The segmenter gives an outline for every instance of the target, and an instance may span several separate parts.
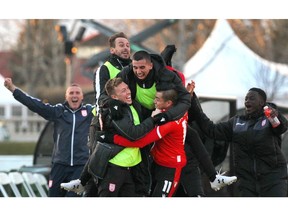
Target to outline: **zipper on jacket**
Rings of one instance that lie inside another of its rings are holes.
[[[56,147],[55,151],[56,150],[55,152],[57,152],[59,148],[59,146],[60,134],[57,134]]]
[[[71,142],[71,158],[70,165],[73,166],[73,161],[74,163],[73,158],[74,160],[73,156],[74,144],[74,139],[75,125],[75,112],[73,112],[73,122],[72,127]]]

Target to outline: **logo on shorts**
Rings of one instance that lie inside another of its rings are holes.
[[[116,185],[111,183],[109,185],[109,190],[110,192],[114,192],[116,187]]]
[[[48,187],[51,188],[53,184],[53,180],[49,180]]]

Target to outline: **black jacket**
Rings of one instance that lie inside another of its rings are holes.
[[[176,73],[171,71],[167,69],[163,60],[161,56],[156,54],[150,54],[153,65],[153,68],[145,79],[146,80],[140,80],[134,75],[133,68],[131,64],[128,66],[123,68],[121,72],[117,76],[122,78],[124,82],[128,85],[131,91],[132,99],[134,100],[137,94],[136,89],[136,83],[143,88],[151,88],[155,82],[156,84],[156,90],[158,85],[169,85],[173,84],[174,88],[178,93],[178,98],[177,105],[170,109],[166,112],[169,120],[175,120],[181,118],[184,114],[190,107],[190,98],[191,98],[189,93],[183,85],[182,81]],[[145,110],[144,117],[150,116],[152,110]]]
[[[104,127],[102,128],[105,132],[109,131],[114,134],[116,133],[132,141],[138,139],[142,137],[154,128],[154,123],[152,117],[146,118],[144,121],[141,114],[142,110],[141,105],[135,101],[133,101],[133,106],[136,110],[139,116],[141,124],[137,125],[134,124],[133,119],[132,113],[129,107],[129,105],[125,104],[122,107],[120,112],[122,112],[123,116],[120,120],[111,120],[111,118],[108,109],[103,108],[101,109],[102,113],[101,114]],[[151,179],[150,168],[149,170],[151,160],[150,155],[150,145],[140,149],[142,159],[141,163],[131,169],[136,188],[137,193],[147,196],[150,193],[152,184]],[[119,148],[120,146],[116,148],[119,153],[124,147]],[[98,131],[99,135],[102,133]]]
[[[236,174],[247,173],[247,172],[256,174],[265,172],[269,166],[269,169],[284,166],[286,166],[286,160],[281,150],[281,135],[287,130],[288,124],[287,120],[280,112],[278,116],[281,123],[277,128],[273,128],[266,117],[265,117],[263,112],[257,114],[249,117],[242,115],[237,115],[229,119],[228,121],[215,124],[199,109],[196,96],[192,98],[191,109],[189,113],[193,113],[195,119],[203,132],[212,139],[227,141],[234,143],[235,162]]]

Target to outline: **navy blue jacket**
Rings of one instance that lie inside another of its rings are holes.
[[[88,159],[89,155],[89,149],[87,145],[88,140],[88,136],[90,124],[93,116],[92,112],[91,112],[94,106],[90,104],[83,104],[76,110],[70,109],[67,102],[60,104],[52,105],[43,103],[39,99],[31,97],[20,90],[16,88],[13,94],[14,98],[26,106],[32,111],[38,114],[48,121],[54,121],[54,132],[53,134],[54,146],[52,158],[52,163],[58,163],[64,165],[70,166],[79,165],[84,165]]]

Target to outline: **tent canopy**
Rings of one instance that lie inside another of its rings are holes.
[[[267,76],[271,77],[275,76],[276,70],[284,77],[288,75],[288,69],[287,65],[279,64],[265,60],[256,54],[245,45],[238,37],[230,26],[227,20],[217,20],[217,21],[213,30],[201,49],[184,65],[184,74],[187,82],[194,80],[196,84],[195,90],[198,94],[218,96],[235,96],[240,100],[238,106],[243,107],[243,100],[248,90],[252,87],[257,87],[261,88],[259,80],[259,73],[264,70],[269,71]],[[283,94],[288,91],[288,86],[281,88]],[[267,91],[269,88],[263,90]]]

